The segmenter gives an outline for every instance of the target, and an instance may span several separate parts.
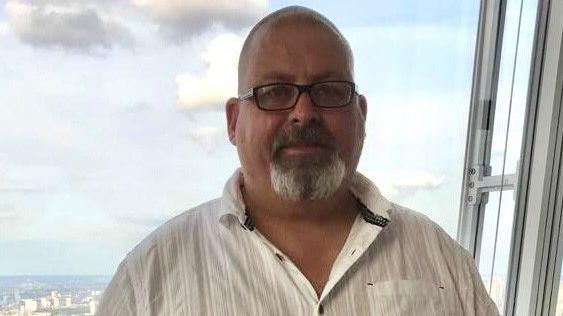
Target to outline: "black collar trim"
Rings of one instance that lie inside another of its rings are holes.
[[[365,221],[369,223],[383,228],[386,227],[390,220],[378,214],[375,214],[364,204],[357,198],[356,199],[359,205],[359,210],[362,217]],[[243,227],[245,230],[254,231],[254,225],[251,219],[248,215],[248,211],[249,210],[245,209],[245,222],[243,223]]]
[[[389,222],[389,219],[377,214],[375,214],[364,204],[357,198],[356,199],[359,205],[359,210],[361,215],[365,221],[373,225],[375,225],[383,228],[386,227]]]
[[[243,225],[243,228],[248,229],[246,230],[253,231],[254,229],[254,224],[253,224],[251,219],[248,215],[248,211],[249,210],[245,209],[245,221]]]

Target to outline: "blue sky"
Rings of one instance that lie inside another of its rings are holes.
[[[167,219],[220,194],[225,181],[238,166],[235,148],[227,141],[223,109],[224,99],[235,94],[236,60],[245,33],[263,14],[291,3],[283,1],[239,0],[221,8],[205,1],[187,1],[174,7],[174,1],[133,0],[109,1],[8,0],[0,3],[0,124],[0,275],[23,274],[112,274],[118,263],[135,244]],[[356,58],[356,81],[368,101],[367,137],[359,169],[374,181],[388,198],[428,215],[455,238],[457,224],[478,7],[477,1],[377,1],[332,2],[320,1],[293,2],[316,9],[334,21],[351,43]]]

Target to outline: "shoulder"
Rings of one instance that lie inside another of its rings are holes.
[[[421,213],[395,203],[391,203],[391,207],[388,211],[390,222],[388,229],[397,237],[403,239],[411,239],[414,241],[437,243],[443,244],[444,247],[452,248],[452,250],[459,251],[463,249],[445,230],[427,216]]]
[[[465,265],[474,265],[474,260],[470,254],[440,226],[425,215],[421,213],[400,205],[393,203],[388,213],[389,213],[390,221],[388,229],[390,234],[395,238],[401,240],[402,244],[417,245],[416,249],[427,252],[429,256],[440,258],[447,260],[454,258],[456,259],[456,265],[462,264]]]
[[[466,312],[487,309],[495,310],[494,304],[486,291],[472,255],[437,224],[425,215],[400,205],[393,203],[389,213],[390,218],[389,231],[393,237],[404,247],[409,247],[414,250],[417,260],[429,262],[442,278],[449,278],[455,286]]]
[[[131,263],[142,261],[153,252],[157,247],[162,251],[172,251],[182,243],[190,243],[191,239],[195,238],[209,230],[209,226],[214,226],[216,217],[222,206],[221,199],[217,198],[209,201],[187,210],[167,221],[152,232],[146,237],[127,255],[126,259]]]
[[[202,242],[212,240],[216,230],[216,217],[221,208],[221,199],[215,199],[185,211],[164,223],[146,237],[129,252],[119,266],[102,298],[101,310],[108,311],[100,315],[134,315],[136,310],[145,310],[148,301],[155,305],[162,304],[162,286],[175,281],[170,279],[176,274],[178,269],[187,269],[194,257],[198,257],[197,251],[201,248]],[[108,312],[117,310],[121,312]]]

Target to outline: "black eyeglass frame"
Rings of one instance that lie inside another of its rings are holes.
[[[327,81],[316,82],[308,85],[302,85],[284,82],[278,82],[261,85],[251,88],[247,92],[243,94],[238,97],[239,101],[243,101],[252,98],[257,107],[261,110],[275,112],[280,111],[284,111],[289,110],[295,107],[302,93],[305,92],[309,93],[312,87],[320,84],[333,83],[348,83],[351,87],[351,92],[349,100],[345,103],[341,105],[337,106],[329,106],[331,107],[321,106],[317,105],[312,97],[311,100],[312,104],[316,107],[324,109],[335,109],[342,108],[348,106],[351,102],[353,98],[357,93],[357,87],[355,83],[350,81],[342,80],[331,80]],[[285,85],[290,86],[297,87],[299,92],[295,100],[295,103],[290,107],[279,109],[266,109],[261,107],[256,96],[256,91],[262,88],[277,85]]]

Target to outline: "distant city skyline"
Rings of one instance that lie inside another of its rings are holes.
[[[71,315],[95,315],[102,294],[105,288],[110,281],[110,277],[89,276],[80,277],[72,276],[39,276],[17,277],[0,277],[0,315],[5,316],[28,316]]]

